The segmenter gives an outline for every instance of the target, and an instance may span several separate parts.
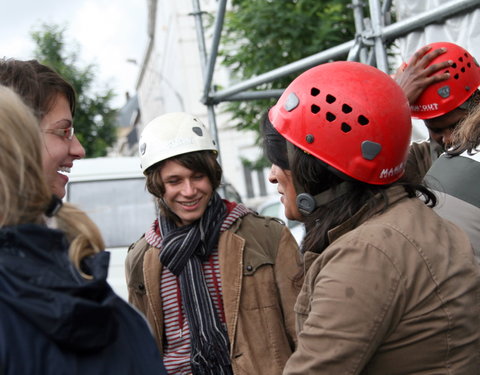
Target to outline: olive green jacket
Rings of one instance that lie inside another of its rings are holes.
[[[285,364],[295,347],[296,339],[294,317],[294,306],[302,281],[299,277],[302,268],[297,244],[287,227],[277,220],[252,214],[248,214],[238,220],[220,236],[218,246],[224,308],[230,345],[230,352],[233,370],[236,375],[252,375],[257,374],[268,375],[281,374]],[[159,260],[160,249],[148,245],[143,237],[130,247],[126,261],[126,274],[129,293],[129,302],[144,313],[153,330],[159,347],[162,352],[163,324],[162,303],[160,295],[160,286],[162,266]]]

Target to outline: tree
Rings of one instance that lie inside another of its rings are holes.
[[[354,19],[350,0],[233,0],[231,10],[226,13],[220,51],[223,65],[227,66],[236,79],[244,80],[258,75],[353,39],[355,34]],[[246,102],[231,102],[226,105],[226,110],[230,113],[237,128],[257,131],[262,113],[275,102],[275,99],[264,99]],[[300,72],[261,85],[258,89],[284,89]],[[263,167],[262,162],[257,167]]]
[[[75,133],[85,149],[87,157],[94,157],[106,155],[108,147],[114,143],[116,137],[115,128],[116,110],[111,107],[111,101],[114,96],[113,90],[106,88],[103,93],[94,92],[93,87],[95,80],[95,65],[89,64],[83,67],[78,66],[78,54],[75,49],[67,50],[64,33],[66,28],[58,25],[43,24],[38,30],[33,31],[31,35],[36,45],[34,53],[36,59],[43,64],[49,66],[71,83],[75,90],[77,95],[76,111],[74,117]]]

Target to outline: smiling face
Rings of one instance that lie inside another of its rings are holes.
[[[53,105],[49,112],[42,118],[40,125],[42,132],[43,143],[42,154],[42,161],[44,173],[52,193],[61,198],[65,197],[65,186],[68,181],[68,177],[64,174],[69,172],[73,165],[73,161],[85,157],[85,152],[75,135],[71,140],[63,136],[49,132],[55,130],[67,129],[73,126],[72,114],[67,99],[62,95],[58,95],[55,100]]]
[[[284,206],[285,210],[285,216],[290,220],[301,220],[302,216],[297,207],[296,200],[297,194],[293,182],[293,178],[291,174],[291,171],[283,169],[274,164],[272,164],[268,178],[270,182],[274,184],[278,184],[277,190],[281,196],[281,201]]]
[[[159,172],[165,191],[163,195],[163,202],[180,218],[179,226],[188,225],[201,218],[205,211],[212,196],[213,192],[212,184],[205,173],[196,172],[185,167],[174,160],[167,160],[161,168]]]

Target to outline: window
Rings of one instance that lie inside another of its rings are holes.
[[[144,177],[136,178],[70,182],[68,186],[68,201],[76,205],[87,213],[92,220],[99,226],[107,248],[114,247],[125,247],[137,240],[151,225],[155,217],[155,208],[153,197],[146,191]]]

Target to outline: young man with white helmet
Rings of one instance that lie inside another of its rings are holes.
[[[195,117],[185,113],[169,113],[154,119],[143,130],[139,144],[142,170],[146,176],[146,187],[155,197],[159,208],[158,217],[142,238],[130,247],[126,262],[126,272],[129,291],[129,301],[145,314],[152,327],[169,373],[196,374],[280,374],[295,345],[294,313],[293,309],[301,280],[298,246],[288,229],[276,220],[259,216],[241,204],[222,200],[216,191],[221,182],[222,170],[216,158],[217,148],[206,127]]]

